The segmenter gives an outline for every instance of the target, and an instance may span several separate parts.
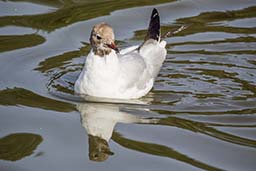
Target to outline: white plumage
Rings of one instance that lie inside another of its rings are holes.
[[[160,41],[160,25],[158,12],[155,8],[152,13],[147,36],[144,43],[140,46],[133,46],[123,50],[119,54],[114,42],[114,34],[112,28],[108,25],[104,23],[101,23],[93,27],[90,39],[92,49],[88,55],[83,69],[78,79],[75,84],[75,93],[80,94],[98,97],[122,99],[132,99],[139,98],[145,95],[150,91],[166,57],[166,48],[165,50],[166,42],[164,41]]]
[[[93,50],[88,54],[85,65],[78,79],[75,84],[75,92],[81,94],[86,94],[91,96],[111,98],[130,99],[135,98],[139,98],[145,95],[150,91],[152,87],[156,77],[165,59],[166,55],[166,51],[165,47],[166,43],[164,40],[160,43],[154,40],[149,43],[145,44],[141,47],[139,52],[136,50],[125,54],[126,51],[137,48],[137,46],[125,49],[118,54],[113,50],[111,50],[111,53],[103,57],[94,54]]]

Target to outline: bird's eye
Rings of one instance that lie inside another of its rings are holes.
[[[96,35],[96,38],[99,40],[103,39],[98,35]]]

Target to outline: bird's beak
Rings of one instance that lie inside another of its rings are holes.
[[[108,47],[116,51],[116,53],[119,53],[119,50],[113,41],[111,44],[107,44]]]

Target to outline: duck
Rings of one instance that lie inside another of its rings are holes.
[[[93,26],[90,37],[91,50],[87,56],[84,66],[78,78],[75,83],[74,88],[75,93],[82,96],[90,96],[103,98],[120,99],[137,99],[146,95],[152,88],[162,66],[167,54],[166,46],[166,42],[160,34],[160,19],[158,11],[154,8],[152,12],[146,36],[142,44],[129,47],[120,51],[119,50],[115,43],[115,37],[113,29],[110,25],[104,22]],[[171,34],[171,31],[163,35],[166,37]]]

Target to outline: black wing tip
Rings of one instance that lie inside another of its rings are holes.
[[[152,11],[151,18],[151,20],[157,17],[159,17],[159,14],[156,8],[155,7]]]
[[[148,33],[145,39],[145,40],[150,39],[158,40],[160,35],[160,19],[159,14],[156,8],[155,7],[152,11],[151,17],[148,30]]]
[[[158,13],[158,10],[155,8],[153,8],[152,13]]]
[[[154,9],[153,7],[152,14],[157,13],[158,13],[158,11],[155,7]]]
[[[158,41],[160,40],[160,19],[159,14],[156,8],[153,8],[150,20],[149,26],[147,31],[147,35],[145,36],[143,44],[137,49],[140,50],[140,48],[144,45],[147,40],[152,39]]]

